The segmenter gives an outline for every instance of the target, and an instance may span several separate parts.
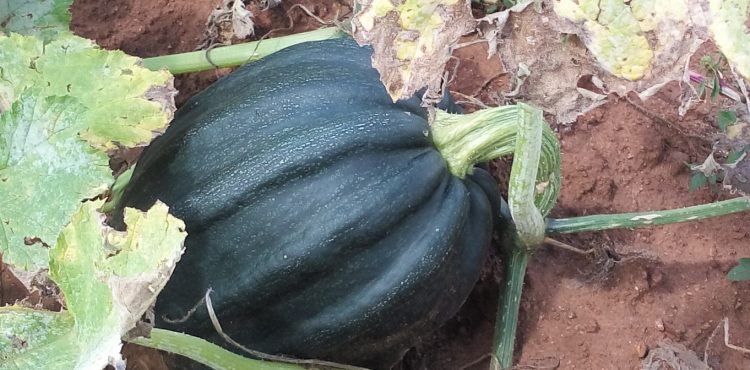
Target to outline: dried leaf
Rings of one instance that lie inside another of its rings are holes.
[[[437,99],[445,66],[451,56],[452,48],[461,36],[475,29],[478,22],[472,16],[469,1],[461,0],[367,0],[358,0],[362,8],[353,21],[355,39],[362,45],[371,44],[374,50],[373,65],[381,74],[381,78],[393,100],[410,97],[416,92],[426,86],[428,90],[427,102],[431,101],[432,93]]]
[[[683,345],[678,343],[662,342],[657,347],[650,350],[648,356],[642,361],[642,370],[680,369],[701,370],[711,370],[711,368],[707,365],[692,351],[687,348]]]
[[[745,195],[750,195],[750,156],[748,155],[750,151],[750,125],[745,121],[738,121],[731,125],[727,126],[725,131],[719,137],[714,146],[714,151],[722,153],[729,153],[730,157],[722,168],[724,173],[723,186],[731,191],[735,191]],[[747,115],[740,115],[744,120],[748,118]]]
[[[634,90],[643,101],[669,82],[684,79],[684,68],[691,55],[708,37],[708,18],[703,8],[685,0],[679,0],[676,5],[665,6],[654,0],[633,0],[628,3],[618,0],[547,0],[543,11],[529,8],[510,20],[506,28],[511,34],[500,46],[501,55],[509,70],[515,70],[522,63],[528,65],[532,74],[521,93],[527,102],[537,105],[554,114],[559,122],[566,123],[574,121],[577,116],[603,103],[602,97],[612,93],[623,96]],[[580,79],[588,75],[602,81],[601,88],[591,92],[581,91]]]
[[[724,167],[725,176],[723,182],[724,187],[728,187],[731,191],[736,191],[745,196],[750,196],[750,158],[747,154],[741,159],[732,165]]]
[[[232,29],[235,37],[243,39],[254,34],[254,24],[252,20],[253,13],[246,9],[244,3],[241,1],[234,1],[232,7],[232,13],[231,17],[232,21]]]
[[[209,16],[206,23],[206,28],[198,49],[205,49],[210,47],[215,44],[231,44],[233,38],[243,39],[254,34],[254,23],[252,20],[253,14],[245,8],[244,1],[224,0],[221,5],[214,9]]]

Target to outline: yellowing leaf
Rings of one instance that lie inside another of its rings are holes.
[[[553,9],[560,16],[584,26],[583,38],[587,46],[605,69],[616,76],[632,80],[641,79],[649,69],[654,60],[654,51],[649,43],[646,32],[657,30],[662,19],[678,20],[686,18],[686,0],[675,0],[669,7],[652,0],[633,0],[629,5],[621,0],[581,0],[576,3],[572,0],[555,0]],[[656,36],[663,41],[672,36],[657,32]]]
[[[746,78],[750,78],[750,35],[747,29],[746,23],[748,16],[749,0],[709,0],[712,19],[710,24],[710,28],[714,41],[730,63],[734,65],[742,76]]]
[[[146,213],[127,208],[125,219],[128,228],[126,232],[117,231],[103,224],[104,215],[97,211],[103,201],[84,202],[71,217],[71,221],[63,230],[50,252],[50,277],[57,283],[65,298],[66,310],[61,312],[42,311],[21,307],[0,307],[0,370],[48,369],[53,370],[78,370],[101,369],[114,359],[120,358],[121,339],[136,323],[154,301],[168,280],[181,255],[183,242],[186,235],[182,221],[170,216],[165,205],[159,202]]]
[[[526,102],[536,105],[555,115],[559,122],[566,123],[574,121],[578,115],[606,102],[606,97],[612,93],[623,96],[632,91],[644,100],[656,93],[665,84],[683,79],[687,62],[693,54],[708,38],[708,15],[699,2],[677,0],[666,6],[664,2],[653,0],[542,0],[547,6],[540,10],[529,8],[516,16],[510,18],[503,41],[497,46],[507,70],[514,73],[527,65],[530,73],[520,91]],[[599,81],[595,88],[590,86],[592,81]]]
[[[90,41],[65,33],[46,44],[38,38],[13,34],[6,36],[0,34],[0,181],[0,249],[4,262],[12,266],[14,270],[34,272],[47,266],[49,247],[53,247],[59,233],[83,200],[93,198],[103,193],[114,181],[108,165],[108,151],[121,147],[144,146],[164,130],[174,111],[172,77],[167,71],[154,72],[141,67],[138,59],[117,51],[102,50]]]
[[[355,31],[354,36],[360,44],[371,44],[374,50],[373,65],[381,74],[381,79],[393,100],[408,98],[424,87],[428,87],[428,91],[437,91],[440,86],[444,68],[451,54],[451,48],[461,36],[475,28],[478,21],[473,19],[468,1],[462,0],[359,0],[364,9],[354,18]]]

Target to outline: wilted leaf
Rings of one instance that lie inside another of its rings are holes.
[[[649,350],[648,355],[642,361],[642,370],[662,370],[669,369],[712,370],[695,352],[689,349],[682,344],[667,341],[659,343],[656,347]]]
[[[591,52],[596,56],[604,68],[616,76],[632,80],[640,79],[649,68],[654,55],[639,21],[634,14],[637,10],[636,4],[649,5],[642,2],[633,2],[629,5],[619,0],[581,0],[577,2],[570,0],[555,1],[555,12],[560,16],[582,25],[583,30],[580,34]],[[649,19],[650,22],[643,24],[647,27],[653,27],[653,19]],[[645,15],[649,11],[641,11]],[[671,8],[662,6],[658,8]],[[675,8],[681,7],[677,4]]]
[[[445,66],[451,55],[452,48],[461,36],[475,29],[478,22],[472,17],[469,0],[357,0],[363,7],[353,21],[354,27],[354,36],[360,44],[371,44],[374,50],[373,65],[381,74],[381,79],[393,100],[410,97],[423,87],[427,87],[429,92],[439,91]]]
[[[710,10],[712,17],[710,28],[714,41],[730,63],[734,65],[739,73],[746,78],[750,78],[750,50],[747,45],[750,45],[750,37],[746,24],[748,16],[748,6],[750,1],[746,0],[708,0],[710,5]]]
[[[138,66],[138,59],[117,51],[102,51],[89,41],[68,34],[45,45],[40,39],[13,34],[8,37],[0,35],[0,64],[2,71],[0,82],[0,203],[0,249],[5,263],[12,265],[15,271],[36,271],[47,266],[49,248],[54,246],[58,235],[82,201],[102,194],[114,181],[108,166],[107,152],[120,147],[144,146],[165,128],[174,110],[172,80],[168,72],[153,72]]]
[[[17,307],[0,307],[0,369],[102,369],[110,360],[119,358],[122,336],[130,330],[153,302],[167,281],[180,257],[185,236],[184,223],[169,215],[166,205],[158,203],[146,213],[127,209],[125,219],[128,229],[126,234],[103,225],[104,215],[96,211],[102,204],[98,202],[85,202],[71,219],[71,223],[65,227],[50,254],[50,274],[65,296],[67,311],[59,312],[40,311]]]
[[[553,82],[539,81],[543,86],[530,93],[534,99],[538,99],[543,107],[555,113],[561,122],[572,122],[579,115],[600,104],[600,102],[575,90],[578,77],[591,74],[604,81],[602,95],[613,93],[623,96],[632,91],[638,93],[640,99],[645,100],[668,82],[683,79],[685,65],[689,58],[708,37],[706,14],[701,7],[685,0],[680,0],[667,6],[657,0],[635,0],[628,2],[617,0],[583,0],[576,2],[572,0],[551,0],[555,12],[537,14],[528,10],[513,25],[517,27],[523,22],[578,36],[584,45],[577,44],[574,40],[564,45],[553,37],[546,37],[537,30],[533,35],[526,34],[513,35],[514,42],[505,49],[502,56],[528,64],[533,54],[524,50],[517,56],[512,55],[518,45],[524,43],[524,38],[538,40],[537,50],[545,50],[545,61],[539,62],[557,66],[558,73],[545,73],[541,79],[562,80]],[[533,73],[547,70],[548,66],[530,66]],[[549,96],[562,98],[557,100]]]
[[[723,185],[745,196],[750,196],[750,157],[746,152],[744,157],[732,164],[724,167],[725,176],[723,181]]]
[[[746,27],[748,0],[679,0],[668,4],[655,0],[545,0],[546,10],[541,13],[529,8],[519,16],[511,19],[510,36],[502,42],[501,53],[508,70],[514,71],[522,64],[528,65],[532,75],[520,93],[525,100],[555,114],[558,120],[564,123],[573,121],[579,115],[601,104],[603,97],[611,92],[623,97],[630,91],[636,92],[641,100],[645,100],[670,81],[683,81],[684,106],[680,107],[680,115],[687,111],[692,94],[686,69],[689,59],[703,42],[710,40],[710,35],[737,70],[750,69],[750,39]],[[599,78],[604,82],[602,91],[584,92],[580,87],[580,79],[592,75]],[[717,94],[719,87],[712,84],[713,94]]]
[[[0,3],[0,30],[7,32],[14,32],[26,35],[33,35],[41,37],[46,41],[50,41],[59,31],[68,31],[71,17],[69,10],[73,0],[7,0]]]
[[[254,23],[252,19],[253,13],[247,10],[243,1],[225,0],[219,6],[210,13],[206,23],[206,30],[203,35],[199,49],[204,49],[218,43],[223,44],[231,44],[233,38],[243,39],[254,34]]]
[[[717,117],[720,126],[726,124],[715,141],[713,151],[727,157],[725,163],[721,165],[721,170],[724,174],[722,181],[723,186],[731,191],[738,192],[744,195],[750,195],[750,154],[750,124],[746,123],[750,119],[750,115],[746,110],[744,105],[738,105],[737,110],[720,111]]]

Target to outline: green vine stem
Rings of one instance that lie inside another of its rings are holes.
[[[569,233],[589,231],[596,231],[620,228],[634,228],[699,220],[731,214],[750,210],[750,197],[740,197],[712,203],[676,209],[655,211],[615,214],[608,214],[556,219],[547,219],[546,232],[551,233]]]
[[[498,306],[493,343],[495,355],[502,369],[511,368],[513,359],[520,304],[526,271],[530,254],[520,240],[512,236],[505,239],[504,245],[511,247],[506,257],[505,285],[501,292],[501,300]]]
[[[548,126],[543,121],[541,111],[522,106],[519,110],[519,116],[514,158],[511,170],[509,189],[509,209],[513,224],[509,228],[511,232],[506,231],[505,246],[510,248],[506,264],[506,285],[501,294],[502,300],[498,306],[494,339],[495,353],[501,367],[508,368],[512,363],[524,279],[530,253],[544,241],[544,217],[534,203],[536,190],[537,168],[541,155],[543,126]]]
[[[540,161],[544,127],[548,127],[543,119],[541,110],[533,108],[527,105],[520,105],[518,110],[519,114],[517,135],[513,161],[510,176],[508,195],[510,211],[520,243],[530,252],[535,248],[542,244],[545,234],[545,227],[544,216],[535,204],[537,174]]]
[[[544,217],[555,204],[560,184],[560,150],[556,136],[543,119],[542,110],[521,103],[516,105],[485,109],[466,115],[452,115],[438,110],[431,128],[434,142],[446,161],[450,170],[455,176],[464,178],[476,164],[510,154],[514,154],[509,191],[509,205],[501,204],[502,234],[508,249],[506,285],[502,292],[497,315],[494,339],[494,353],[503,368],[511,366],[523,283],[529,256],[533,249],[543,241],[545,229]]]
[[[475,164],[489,161],[516,152],[518,131],[524,121],[535,120],[542,130],[540,158],[538,164],[534,196],[541,213],[546,214],[555,204],[560,186],[560,150],[556,135],[543,120],[540,110],[527,104],[520,103],[516,105],[488,108],[468,114],[450,114],[441,110],[437,110],[435,118],[431,125],[433,142],[445,160],[451,173],[462,179],[472,171]]]
[[[143,64],[147,69],[158,70],[165,68],[174,74],[203,71],[212,69],[238,66],[259,59],[290,46],[305,42],[344,37],[346,34],[336,27],[328,27],[312,31],[285,36],[272,38],[228,46],[219,47],[207,50],[161,56],[143,59]]]
[[[217,370],[304,370],[308,368],[301,365],[250,359],[234,353],[202,339],[185,334],[154,328],[151,332],[151,338],[139,337],[128,341],[135,344],[160,350],[183,356]]]

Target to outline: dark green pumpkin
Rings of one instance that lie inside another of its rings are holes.
[[[480,168],[463,180],[452,175],[432,143],[424,110],[417,98],[393,104],[370,63],[371,49],[358,47],[350,38],[300,44],[238,69],[191,99],[178,111],[169,129],[144,152],[123,197],[123,205],[144,209],[161,199],[187,224],[186,252],[157,303],[157,316],[182,317],[212,287],[213,306],[226,333],[241,344],[263,352],[329,360],[380,369],[392,366],[418,339],[445,323],[462,305],[477,280],[492,233],[492,201],[498,197],[493,179]],[[157,326],[184,331],[227,345],[216,335],[203,307],[186,322],[175,326],[159,320]]]

